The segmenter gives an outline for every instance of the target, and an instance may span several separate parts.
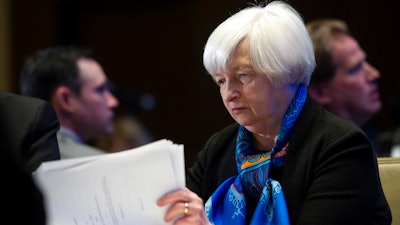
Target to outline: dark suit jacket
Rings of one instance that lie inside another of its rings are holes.
[[[338,117],[326,111],[314,101],[308,98],[302,111],[293,129],[283,167],[271,169],[270,177],[280,182],[284,192],[290,219],[290,224],[325,225],[345,225],[350,224],[377,225],[387,225],[391,223],[391,214],[380,183],[376,156],[366,135],[354,124]],[[234,124],[211,136],[204,148],[198,155],[198,159],[195,165],[189,169],[187,177],[187,187],[195,192],[206,201],[218,186],[229,177],[237,175],[235,153],[238,124]]]
[[[31,172],[37,168],[42,162],[50,160],[56,160],[60,158],[56,133],[60,127],[54,110],[50,104],[44,101],[38,99],[4,92],[0,92],[0,141],[1,145],[0,156],[0,167],[2,183],[1,188],[3,209],[0,214],[2,219],[12,224],[19,224],[42,225],[46,225],[46,213],[42,194],[32,178]]]
[[[60,127],[56,114],[50,103],[36,98],[3,92],[4,93],[0,93],[0,105],[2,129],[8,136],[9,149],[4,150],[12,150],[11,153],[15,159],[21,163],[25,169],[29,172],[36,170],[39,165],[44,161],[59,160],[60,156],[56,133]]]

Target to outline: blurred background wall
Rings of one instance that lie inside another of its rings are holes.
[[[10,61],[12,56],[10,46],[11,48],[10,31],[10,17],[9,0],[4,0],[0,2],[0,90],[12,90],[13,81],[11,81],[11,76],[10,67],[11,69]]]
[[[38,49],[54,45],[78,45],[92,48],[110,79],[127,92],[133,101],[127,103],[156,139],[166,138],[185,145],[186,166],[190,165],[208,137],[213,133],[232,122],[221,101],[217,87],[206,73],[202,65],[202,50],[208,36],[215,27],[231,14],[248,5],[248,1],[236,0],[175,0],[171,1],[159,0],[146,1],[132,0],[38,0],[34,1],[16,0],[0,0],[0,90],[19,92],[19,73],[24,59]],[[347,21],[353,34],[368,53],[368,61],[381,71],[380,89],[383,102],[383,110],[376,120],[380,130],[395,129],[390,116],[389,102],[392,94],[399,90],[398,63],[397,57],[399,52],[398,39],[394,34],[397,30],[399,21],[392,3],[367,0],[288,0],[301,13],[305,21],[322,17],[337,17]],[[140,104],[136,101],[147,94],[151,95],[155,101],[152,105]]]

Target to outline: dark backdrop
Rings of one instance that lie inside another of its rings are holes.
[[[19,88],[18,82],[20,69],[24,59],[34,51],[52,45],[77,45],[93,48],[109,78],[122,88],[140,96],[146,93],[153,95],[156,101],[155,107],[151,110],[135,107],[135,113],[144,124],[157,139],[166,138],[185,145],[186,166],[192,164],[197,153],[211,134],[232,122],[221,101],[217,87],[202,67],[202,50],[208,36],[215,27],[231,14],[248,5],[248,1],[234,0],[179,0],[171,1],[155,0],[149,1],[129,0],[46,0],[34,1],[12,0],[11,4],[12,26],[12,74],[14,88],[17,93]],[[396,67],[398,63],[396,56],[399,49],[394,33],[398,26],[393,5],[384,1],[379,3],[371,0],[293,0],[289,1],[302,15],[305,21],[321,17],[337,17],[347,21],[353,34],[367,52],[369,62],[382,72],[381,91],[384,108],[375,120],[380,130],[394,129],[391,118],[389,100],[393,93],[397,91],[399,84]]]

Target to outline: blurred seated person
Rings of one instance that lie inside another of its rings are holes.
[[[3,149],[9,148],[14,150],[11,153],[17,162],[23,167],[24,171],[30,173],[37,169],[42,162],[48,161],[59,160],[60,158],[59,148],[56,135],[60,127],[56,114],[52,106],[47,102],[39,99],[6,92],[0,92],[0,107],[2,123],[1,130],[7,132],[8,142],[8,146]]]
[[[119,102],[110,91],[107,84],[108,79],[102,67],[94,57],[91,50],[83,48],[62,46],[57,46],[39,50],[26,59],[21,74],[21,94],[31,96],[43,99],[51,103],[56,111],[61,127],[57,135],[60,149],[61,159],[67,159],[72,158],[105,154],[105,151],[94,147],[87,143],[103,135],[113,133],[113,124],[114,110],[119,104]]]
[[[380,156],[377,134],[372,122],[373,117],[379,113],[382,107],[378,86],[378,80],[381,75],[377,69],[367,62],[367,57],[366,52],[362,49],[357,41],[350,33],[347,24],[343,21],[336,19],[316,19],[318,20],[309,21],[306,25],[313,42],[317,66],[312,76],[311,82],[308,88],[309,95],[329,111],[341,117],[351,121],[360,126],[369,137],[374,146],[376,153]]]

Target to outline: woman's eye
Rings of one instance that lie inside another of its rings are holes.
[[[217,80],[216,79],[216,83],[220,86],[224,84],[225,82],[225,80],[221,79]]]
[[[242,83],[248,83],[250,81],[251,77],[249,74],[239,74],[239,78]]]

